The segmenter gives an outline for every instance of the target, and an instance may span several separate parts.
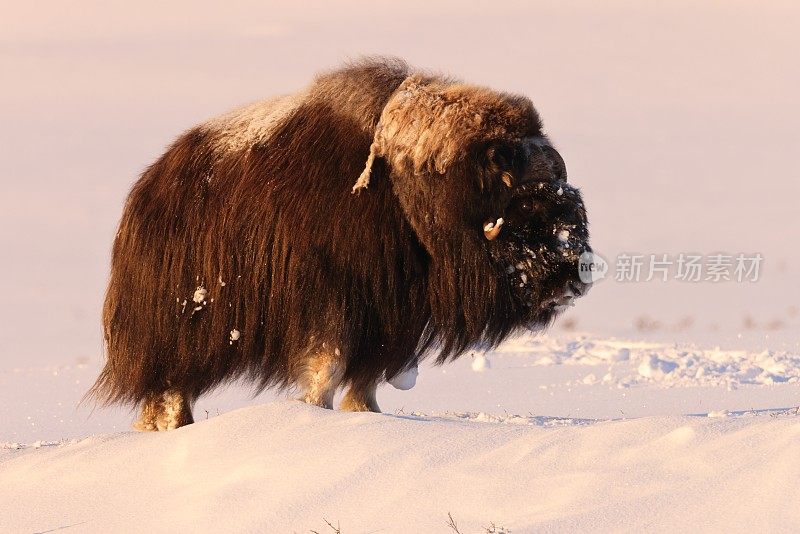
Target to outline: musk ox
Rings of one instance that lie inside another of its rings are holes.
[[[564,163],[542,130],[541,120],[529,99],[414,70],[396,59],[367,59],[318,76],[306,90],[251,105],[206,122],[184,133],[141,175],[128,196],[115,242],[103,317],[107,362],[90,394],[103,403],[127,403],[141,407],[137,430],[165,430],[192,423],[191,406],[199,396],[226,381],[250,379],[259,391],[271,386],[299,389],[301,400],[331,409],[336,389],[346,387],[341,409],[377,412],[376,386],[413,370],[421,358],[432,355],[442,364],[473,348],[490,348],[520,329],[541,329],[588,287],[578,279],[578,256],[589,250],[586,215],[579,191],[567,183]]]

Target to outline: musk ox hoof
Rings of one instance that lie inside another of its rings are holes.
[[[162,394],[150,396],[144,403],[140,417],[133,425],[134,430],[143,432],[148,431],[162,431],[171,430],[194,423],[189,402],[184,395],[176,391],[168,391]]]
[[[136,431],[141,432],[151,432],[158,431],[156,424],[154,419],[148,417],[143,413],[138,420],[137,420],[132,424],[132,428]]]
[[[327,409],[333,409],[333,399],[327,397],[321,398],[321,397],[305,394],[296,399],[307,404]]]
[[[340,410],[354,412],[368,412],[381,413],[379,406],[375,403],[370,403],[363,401],[352,399],[343,399],[343,400],[340,406]]]
[[[375,394],[376,386],[371,386],[369,389],[356,391],[352,388],[346,393],[340,404],[340,410],[344,411],[359,412],[369,412],[382,413],[377,403]]]

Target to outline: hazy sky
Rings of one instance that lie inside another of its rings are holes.
[[[770,335],[797,344],[789,308],[797,303],[800,172],[800,110],[796,100],[800,90],[800,9],[787,2],[671,2],[667,6],[638,2],[328,2],[270,5],[264,2],[7,2],[0,2],[0,236],[0,366],[53,359],[100,358],[99,310],[107,273],[108,252],[126,192],[138,174],[182,129],[242,103],[302,87],[315,72],[364,54],[396,54],[419,66],[444,71],[470,81],[529,95],[542,114],[547,129],[567,161],[571,180],[584,190],[596,248],[610,258],[621,252],[664,253],[762,252],[766,259],[764,277],[758,286],[602,283],[574,312],[580,328],[609,333],[627,333],[636,318],[646,314],[668,326],[690,315],[696,323],[689,335],[702,340],[715,324],[730,336],[740,330],[743,317],[751,313],[759,324],[781,319],[785,324]]]

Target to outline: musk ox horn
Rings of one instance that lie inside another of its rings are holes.
[[[352,193],[357,193],[362,189],[367,189],[371,176],[372,167],[376,156],[377,148],[377,142],[374,140],[370,147],[369,155],[364,169],[352,189]]]
[[[515,132],[523,132],[536,112],[528,99],[479,87],[455,84],[448,80],[416,74],[406,78],[391,96],[384,107],[377,125],[365,168],[352,188],[354,193],[368,187],[375,158],[383,157],[395,171],[401,172],[445,174],[452,163],[465,155],[466,148],[477,139],[512,140]]]

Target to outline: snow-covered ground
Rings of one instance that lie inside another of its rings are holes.
[[[332,532],[326,521],[346,532],[450,532],[446,523],[452,518],[459,532],[626,531],[789,531],[800,522],[800,484],[800,421],[794,411],[707,417],[692,416],[603,421],[549,418],[358,414],[326,411],[291,400],[242,409],[171,432],[151,434],[116,433],[63,442],[38,443],[22,449],[0,450],[0,502],[4,503],[0,529],[21,532],[41,532],[65,529],[87,532],[310,532]]]
[[[188,1],[130,5],[87,0],[3,5],[0,32],[0,303],[0,532],[214,531],[334,532],[326,520],[346,534],[357,532],[450,532],[448,512],[461,533],[545,531],[791,531],[799,522],[800,415],[800,210],[800,107],[797,103],[800,8],[796,2],[526,2],[340,2],[315,5],[243,0],[202,6]],[[619,255],[762,254],[763,263],[758,282],[676,281],[674,264],[666,281],[617,282],[613,271],[545,335],[515,339],[487,354],[476,354],[440,368],[423,367],[416,387],[407,393],[385,386],[377,394],[385,415],[326,412],[291,401],[291,392],[250,395],[246,384],[233,385],[201,399],[195,410],[197,425],[158,435],[129,434],[131,412],[77,404],[102,366],[99,317],[111,241],[129,184],[180,130],[245,102],[298,89],[316,71],[371,52],[394,55],[492,87],[525,93],[533,99],[587,202],[594,248],[612,263]]]
[[[787,530],[800,522],[800,509],[790,503],[800,496],[799,355],[775,351],[751,352],[569,335],[550,335],[517,339],[492,352],[464,358],[443,368],[423,366],[415,388],[405,393],[386,386],[378,392],[385,414],[353,414],[316,408],[291,400],[291,392],[250,399],[244,386],[235,386],[201,400],[195,411],[197,424],[167,433],[138,434],[127,431],[131,416],[125,410],[74,408],[98,369],[93,364],[16,369],[0,375],[0,501],[7,512],[0,519],[0,531],[41,532],[68,527],[83,532],[126,530],[165,532],[188,530],[252,532],[332,532],[326,520],[344,532],[447,532],[448,512],[462,533],[481,532],[495,524],[497,532],[565,531],[702,531]]]

